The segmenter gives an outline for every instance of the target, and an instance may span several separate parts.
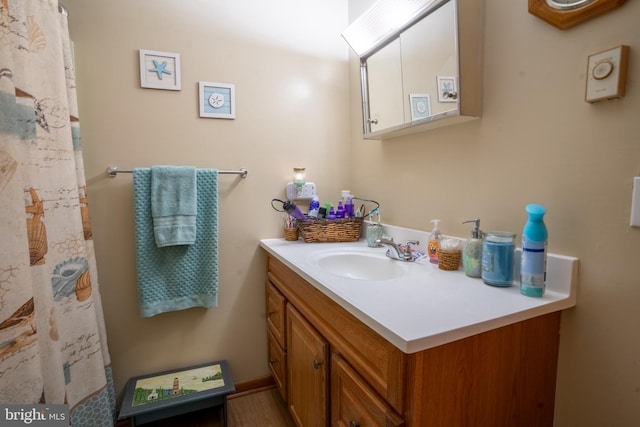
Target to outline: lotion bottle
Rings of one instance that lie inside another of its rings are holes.
[[[342,190],[341,193],[342,200],[345,213],[345,218],[350,218],[354,216],[354,211],[353,196],[350,191],[351,190]]]
[[[336,211],[336,218],[343,218],[345,217],[345,213],[344,206],[341,200],[337,202],[338,203]]]
[[[320,205],[318,196],[313,196],[313,198],[309,206],[309,211],[308,216],[314,218],[318,218]]]
[[[522,240],[522,249],[520,271],[520,292],[524,295],[536,297],[542,297],[545,291],[546,277],[547,239],[548,235],[546,226],[543,220],[546,210],[544,206],[537,204],[530,204],[525,207],[528,214],[528,219],[523,229]]]
[[[465,241],[463,248],[463,265],[466,275],[470,277],[481,278],[482,255],[483,235],[480,229],[480,219],[474,219],[463,222],[463,224],[470,223],[475,223],[471,233],[471,237]]]
[[[439,228],[440,219],[434,219],[430,221],[434,224],[433,229],[429,237],[427,248],[427,252],[429,257],[429,262],[433,264],[438,264],[438,259],[440,247],[440,242],[442,237]]]

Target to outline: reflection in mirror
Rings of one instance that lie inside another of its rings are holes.
[[[392,41],[381,49],[362,59],[363,75],[363,99],[368,101],[364,107],[365,119],[364,128],[366,133],[374,133],[403,126],[408,123],[432,121],[443,114],[457,114],[457,98],[451,98],[442,103],[439,95],[437,76],[448,77],[453,84],[457,81],[458,73],[455,1],[446,1],[439,7],[403,31]]]
[[[411,94],[428,94],[430,99],[430,107],[431,117],[448,111],[457,110],[458,104],[456,99],[447,99],[444,103],[438,88],[438,77],[448,77],[455,82],[458,77],[458,70],[457,47],[454,3],[449,1],[427,17],[406,30],[400,36],[402,51],[402,69],[404,102],[407,107],[405,113],[403,122],[412,122],[412,110],[409,101]],[[370,90],[378,87],[369,85]]]
[[[399,34],[403,30],[432,10],[436,9],[439,4],[449,0],[378,0],[374,3],[370,0],[373,4],[360,16],[354,20],[342,34],[345,40],[359,57],[369,56],[373,51],[377,50]]]
[[[367,75],[368,85],[376,89],[368,92],[368,123],[372,132],[404,124],[403,83],[400,50],[400,39],[396,39],[370,57],[367,62]]]
[[[482,65],[484,10],[484,0],[431,0],[424,2],[426,8],[419,16],[402,26],[397,31],[375,46],[367,48],[366,52],[360,57],[364,138],[369,139],[390,138],[422,130],[470,120],[479,117],[482,109]],[[361,22],[366,13],[355,21]],[[370,10],[375,9],[378,2]]]

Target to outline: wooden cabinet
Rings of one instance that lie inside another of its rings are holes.
[[[269,366],[276,385],[282,397],[286,402],[287,398],[287,353],[278,343],[269,330],[268,335],[268,348]]]
[[[267,325],[269,330],[279,345],[284,349],[286,344],[285,334],[286,330],[285,317],[286,298],[271,283],[267,282],[266,289],[266,301]]]
[[[331,425],[335,427],[400,427],[405,425],[404,420],[393,411],[361,378],[340,355],[334,354],[331,358]]]
[[[288,399],[289,411],[298,426],[311,427],[323,427],[327,425],[328,370],[328,344],[318,332],[309,324],[291,304],[287,304],[287,347],[289,356],[287,373],[289,394]]]
[[[553,423],[560,312],[540,316],[412,354],[405,354],[274,257],[269,256],[266,288],[269,355],[271,370],[298,427],[454,427],[479,426],[504,427],[551,427]]]
[[[285,315],[286,299],[271,283],[267,282],[266,289],[266,315],[268,330],[268,349],[269,365],[276,384],[279,391],[284,400],[287,401],[287,371],[286,332]]]
[[[406,367],[406,357],[404,353],[311,285],[275,258],[268,257],[268,280],[267,289],[271,286],[275,287],[330,344],[331,348],[342,355],[355,369],[358,374],[399,413],[404,409],[405,392],[403,383]]]

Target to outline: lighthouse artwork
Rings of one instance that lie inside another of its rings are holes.
[[[133,394],[131,405],[136,406],[164,400],[225,386],[221,365],[217,364],[197,368],[148,378],[139,379],[136,383],[135,390]]]

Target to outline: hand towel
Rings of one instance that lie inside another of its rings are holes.
[[[196,218],[197,204],[196,171],[195,167],[157,166],[152,166],[151,171],[151,203],[155,241],[158,247],[194,244],[196,239]]]
[[[198,169],[196,173],[198,193],[196,223],[197,233],[195,243],[191,245],[159,247],[155,244],[150,200],[151,186],[151,169],[136,168],[133,172],[136,255],[139,308],[141,317],[150,317],[164,312],[181,310],[193,307],[216,307],[218,302],[218,184],[218,171],[213,169]]]

